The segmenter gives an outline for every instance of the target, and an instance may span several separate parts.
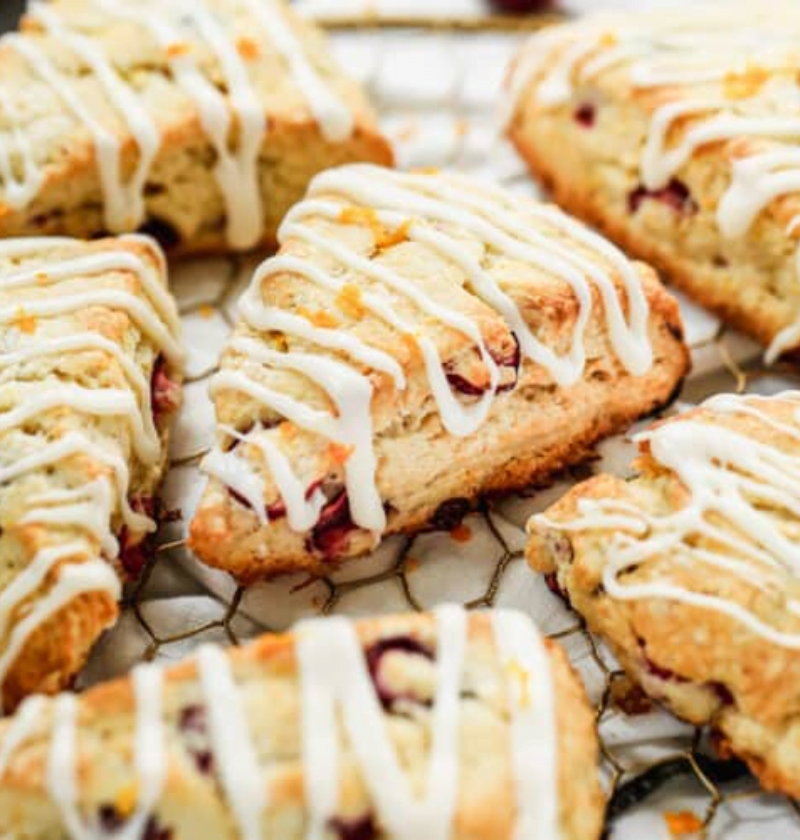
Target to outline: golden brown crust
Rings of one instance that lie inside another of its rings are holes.
[[[647,339],[652,346],[653,364],[640,376],[632,376],[616,356],[606,323],[606,306],[597,287],[588,285],[591,309],[584,332],[586,366],[573,384],[559,388],[546,368],[526,358],[505,387],[499,389],[487,417],[474,433],[464,436],[449,435],[430,384],[429,373],[409,331],[402,335],[365,307],[361,297],[377,288],[368,275],[351,272],[343,292],[334,293],[298,273],[283,270],[268,276],[250,291],[270,305],[378,348],[391,349],[408,383],[399,391],[387,374],[369,373],[377,485],[388,519],[385,534],[415,532],[459,505],[461,510],[482,493],[511,490],[538,481],[586,456],[596,441],[664,405],[674,394],[689,365],[676,302],[662,289],[651,269],[639,263],[629,268],[634,282],[640,283],[648,306]],[[323,236],[335,248],[351,247],[377,268],[419,285],[432,298],[460,317],[474,319],[494,359],[518,360],[517,338],[503,316],[472,290],[456,263],[422,241],[376,227],[375,208],[341,205],[342,219],[315,218],[313,208],[343,199],[333,191],[298,206],[295,216],[311,207],[305,235],[291,216],[280,256],[305,260],[323,272],[336,263],[322,247],[310,247],[303,238]],[[336,563],[374,548],[377,535],[351,526],[333,552],[317,528],[297,533],[280,512],[263,524],[252,507],[214,472],[191,525],[190,544],[201,559],[246,581],[290,571],[324,574]],[[485,252],[484,263],[501,283],[538,340],[559,355],[568,352],[581,311],[574,291],[563,277],[483,245],[469,229],[442,228]],[[313,487],[341,483],[344,473],[340,450],[286,422],[238,387],[223,387],[214,392],[218,423],[246,435],[261,423],[268,438],[288,453],[297,473]],[[324,409],[328,402],[305,377],[254,366],[247,354],[235,348],[244,340],[319,355],[319,359],[342,358],[294,335],[274,338],[242,322],[222,360],[223,375],[245,375]],[[399,294],[391,300],[400,316],[420,325],[435,342],[456,400],[468,385],[470,398],[487,391],[488,374],[468,336],[426,318]],[[515,213],[537,232],[537,223],[559,248],[567,242],[575,259],[591,260],[608,275],[615,292],[624,299],[623,278],[590,248],[534,220],[537,205],[514,201]],[[238,451],[265,484],[264,505],[280,511],[280,494],[258,451],[245,445]],[[421,189],[464,184],[450,176],[406,176]],[[332,177],[358,177],[361,170],[344,168]],[[383,170],[368,169],[370,179],[380,184]]]
[[[604,637],[625,669],[651,696],[688,721],[719,731],[721,745],[745,759],[764,787],[796,796],[800,790],[798,735],[800,731],[800,656],[798,649],[781,645],[744,624],[740,617],[697,604],[655,595],[623,599],[609,593],[606,575],[610,565],[619,560],[621,550],[605,522],[592,518],[595,504],[613,505],[623,518],[632,511],[660,522],[696,504],[694,496],[676,474],[655,460],[646,442],[634,464],[635,476],[626,481],[602,474],[572,489],[566,496],[529,524],[528,559],[533,568],[549,576],[593,630]],[[705,562],[691,552],[720,551],[720,544],[704,532],[690,530],[671,548],[644,554],[642,563],[616,576],[623,586],[668,584],[705,597],[719,598],[787,634],[798,634],[800,623],[788,604],[800,595],[800,582],[787,570],[779,573],[779,587],[757,588],[764,567],[756,563],[742,576],[723,563],[743,557],[737,541],[744,533],[722,514],[706,514],[707,519],[722,527],[731,542],[722,553],[723,566]],[[706,423],[779,448],[788,458],[798,455],[798,441],[752,416],[717,412],[712,406],[687,412],[664,424]],[[799,523],[775,504],[757,505],[763,523],[778,539],[781,534],[792,540]],[[756,407],[775,422],[792,424],[797,404],[778,398],[756,402]],[[740,513],[742,529],[746,514]]]
[[[506,677],[495,651],[489,613],[472,613],[468,619],[468,643],[460,712],[460,781],[452,835],[459,840],[512,837],[515,809],[514,778],[510,760],[507,700],[500,686]],[[299,678],[294,635],[265,636],[241,649],[230,650],[229,659],[241,696],[246,697],[247,718],[261,766],[270,766],[270,798],[261,823],[265,833],[287,839],[303,836],[306,820],[301,749]],[[189,708],[194,725],[202,718],[205,708],[193,660],[172,667],[165,676],[164,712],[169,750],[166,785],[153,819],[156,825],[171,830],[174,840],[236,837],[237,832],[230,808],[213,777],[198,770],[191,751],[205,748],[203,738],[181,726]],[[546,640],[557,719],[558,836],[570,840],[598,838],[602,827],[603,797],[598,778],[598,751],[593,716],[581,686],[559,646]],[[129,679],[104,684],[85,693],[80,700],[80,805],[87,818],[105,806],[107,810],[130,798],[135,707]],[[44,792],[49,726],[43,723],[0,775],[0,828],[21,834],[34,829],[57,831],[60,816]],[[420,696],[401,716],[386,710],[384,717],[390,740],[403,757],[402,766],[411,779],[422,777],[430,748],[430,712],[426,701],[433,689],[431,663],[419,655],[396,655],[381,672],[385,690],[412,689],[410,697]],[[366,651],[381,639],[413,639],[434,653],[436,646],[435,628],[430,614],[381,617],[358,622],[356,628]],[[342,824],[370,820],[378,837],[386,836],[349,748],[345,747],[340,768],[340,798],[336,815]],[[0,745],[9,728],[0,724]]]

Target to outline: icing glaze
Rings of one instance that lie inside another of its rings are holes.
[[[797,113],[800,100],[793,75],[787,78],[786,69],[797,62],[796,34],[800,18],[786,3],[778,6],[780,14],[770,15],[759,4],[743,3],[715,12],[712,6],[686,12],[660,14],[657,23],[648,16],[599,15],[531,41],[512,76],[506,108],[507,122],[512,119],[530,85],[537,102],[546,107],[560,107],[573,100],[576,91],[604,74],[624,72],[633,89],[680,89],[680,98],[669,96],[651,114],[640,165],[640,181],[649,192],[665,188],[702,148],[714,143],[750,138],[756,143],[744,157],[735,155],[730,165],[731,177],[715,209],[718,229],[724,238],[732,241],[747,235],[763,212],[777,199],[800,192],[800,117]],[[765,357],[768,363],[800,342],[800,314],[774,336]],[[800,248],[796,251],[794,274],[800,280]],[[785,234],[790,238],[795,229],[789,224]]]
[[[114,20],[127,21],[148,30],[164,52],[172,78],[197,110],[200,124],[215,153],[214,175],[225,205],[227,241],[233,249],[253,248],[263,236],[264,220],[259,173],[259,156],[269,124],[245,59],[239,49],[233,20],[205,3],[194,0],[166,0],[156,3],[129,3],[124,0],[91,0],[93,10]],[[33,1],[28,12],[46,34],[69,52],[97,80],[105,99],[136,145],[137,158],[133,173],[126,177],[122,164],[123,141],[115,127],[92,110],[37,36],[8,34],[3,41],[22,56],[38,79],[52,90],[76,122],[88,131],[94,147],[103,198],[104,224],[109,231],[118,233],[139,227],[146,219],[145,188],[163,140],[164,126],[157,121],[143,94],[125,80],[98,42],[76,30],[49,4]],[[280,7],[271,0],[243,0],[244,9],[285,63],[325,138],[335,143],[348,139],[354,128],[354,118],[348,106],[323,81],[288,24]],[[37,164],[19,127],[14,126],[0,138],[0,168],[6,201],[18,211],[30,206],[46,176],[44,165]],[[179,48],[187,43],[199,43],[213,54],[224,83],[224,93],[189,49]]]
[[[723,613],[774,645],[800,650],[800,632],[780,628],[747,606],[722,595],[697,592],[682,587],[670,577],[669,570],[686,564],[711,566],[733,576],[747,586],[781,601],[789,612],[800,616],[800,601],[786,586],[786,579],[800,579],[800,549],[791,533],[792,524],[800,520],[800,455],[787,451],[786,438],[796,447],[800,442],[800,392],[788,392],[769,398],[717,395],[704,403],[701,415],[666,423],[637,436],[635,440],[647,443],[651,458],[678,478],[689,496],[685,506],[661,515],[648,513],[621,499],[580,499],[577,516],[567,521],[554,521],[540,514],[533,520],[561,531],[610,530],[608,558],[603,574],[603,586],[610,597],[622,600],[666,599]],[[759,432],[779,433],[785,441],[767,442],[732,427],[713,422],[727,416],[748,418]],[[622,580],[623,575],[656,559],[664,571],[640,581]],[[775,419],[764,407],[768,402],[792,406],[788,421]],[[776,517],[787,517],[785,525]]]
[[[354,332],[337,328],[335,319],[325,326],[265,302],[263,289],[283,272],[294,275],[339,297],[354,289],[347,277],[355,275],[366,281],[357,287],[358,306],[416,345],[423,360],[427,382],[443,426],[447,433],[463,437],[477,433],[502,392],[500,364],[492,356],[478,321],[425,290],[424,284],[320,230],[319,221],[340,225],[353,208],[387,230],[403,231],[398,240],[422,243],[465,275],[465,287],[505,320],[525,359],[542,366],[558,385],[571,386],[582,376],[586,362],[584,333],[592,313],[595,289],[601,298],[612,348],[623,366],[633,375],[645,374],[653,362],[648,332],[648,305],[637,271],[616,248],[554,208],[528,204],[520,208],[500,190],[470,182],[455,175],[403,174],[367,165],[352,165],[320,174],[311,184],[307,198],[288,213],[279,231],[279,240],[297,247],[265,262],[256,272],[240,307],[242,320],[253,333],[281,333],[312,347],[305,352],[276,350],[261,338],[236,337],[228,347],[245,361],[235,370],[225,369],[215,377],[210,392],[238,391],[305,430],[350,448],[343,468],[352,521],[368,531],[382,532],[386,522],[377,485],[371,410],[374,377],[379,373],[390,377],[399,392],[406,388],[406,373],[387,347],[373,347]],[[484,265],[476,248],[465,247],[465,234],[485,251],[493,249],[565,281],[577,300],[580,309],[568,351],[560,355],[534,334],[511,295]],[[275,460],[279,444],[260,426],[238,438],[262,448],[262,466],[252,466],[237,447],[227,453],[216,447],[203,463],[203,469],[246,499],[263,525],[268,519],[264,509],[264,468],[271,474],[289,511],[289,527],[304,531],[315,524],[322,508],[305,500],[287,462]],[[453,391],[444,359],[425,325],[430,320],[470,341],[486,374],[488,386],[468,402]],[[310,407],[267,384],[270,370],[295,370],[324,391],[335,412]],[[300,255],[300,250],[321,256],[319,263]],[[313,349],[318,348],[338,353],[335,359]],[[612,278],[616,275],[623,286],[622,293]]]
[[[22,433],[28,422],[46,413],[65,408],[99,418],[109,416],[125,418],[134,457],[146,468],[161,460],[161,444],[153,415],[149,381],[124,346],[88,329],[64,335],[53,332],[46,320],[30,333],[10,329],[21,309],[10,295],[0,307],[0,324],[6,325],[6,350],[0,353],[0,398],[9,407],[0,414],[0,434],[13,435],[17,444],[9,455],[0,456],[0,483],[5,484],[77,457],[91,459],[98,469],[94,479],[79,487],[54,489],[31,496],[18,524],[51,526],[82,534],[58,544],[40,548],[0,593],[0,636],[8,639],[0,652],[0,686],[31,635],[79,595],[96,591],[118,600],[121,583],[107,560],[93,555],[98,549],[109,560],[115,558],[120,548],[111,526],[116,513],[132,533],[153,531],[156,523],[130,506],[130,469],[119,444],[89,430],[70,430],[53,440],[42,440]],[[13,265],[0,276],[0,294],[18,293],[53,285],[55,294],[26,300],[24,310],[29,317],[79,312],[94,304],[111,305],[127,313],[172,364],[180,364],[179,321],[169,296],[148,260],[127,251],[80,254],[73,240],[32,238],[0,241],[0,259],[37,259]],[[129,387],[90,388],[55,380],[34,384],[17,377],[20,367],[31,361],[97,350],[116,360]],[[93,284],[89,278],[115,272],[132,273],[140,290],[139,295]],[[144,237],[135,240],[148,246],[161,265],[160,250]]]
[[[300,697],[299,735],[305,805],[305,837],[322,839],[339,810],[339,767],[344,737],[369,793],[377,826],[397,840],[444,840],[451,836],[459,797],[459,780],[462,682],[469,641],[467,612],[460,606],[444,605],[435,610],[436,650],[433,702],[429,710],[430,744],[422,789],[413,789],[393,743],[387,721],[367,665],[363,644],[350,620],[342,617],[309,620],[299,623],[294,639]],[[525,614],[497,609],[490,614],[503,706],[507,708],[509,761],[516,802],[514,837],[518,840],[555,840],[558,835],[558,774],[554,688],[548,653],[534,624]],[[263,836],[264,816],[270,805],[267,766],[261,763],[249,726],[245,691],[236,681],[229,657],[219,647],[201,646],[196,657],[199,688],[207,719],[215,771],[240,837],[255,840]],[[25,701],[0,742],[0,779],[18,751],[34,737],[48,737],[47,790],[70,836],[76,840],[94,840],[107,835],[82,817],[79,768],[80,746],[80,710],[76,696],[65,694],[49,701],[39,698]],[[135,840],[162,800],[170,761],[168,724],[165,718],[164,677],[157,665],[138,666],[132,674],[134,736],[132,750],[137,793],[135,809],[113,837]]]

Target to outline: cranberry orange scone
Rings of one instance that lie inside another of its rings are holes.
[[[353,623],[340,617],[302,622],[294,634],[267,636],[230,654],[209,645],[200,649],[195,659],[164,672],[151,665],[139,666],[130,679],[101,686],[79,697],[30,698],[11,721],[0,725],[0,833],[7,837],[90,838],[104,835],[195,840],[326,838],[462,839],[587,840],[600,836],[603,808],[594,720],[579,682],[558,645],[542,638],[526,615],[507,610],[467,614],[461,607],[444,606],[432,614],[402,615]]]
[[[181,358],[176,308],[165,287],[165,267],[158,245],[145,237],[131,236],[88,243],[57,238],[0,240],[0,701],[7,710],[32,691],[59,691],[80,668],[92,643],[116,617],[121,572],[137,573],[142,560],[140,543],[155,526],[151,518],[155,490],[165,464],[168,423],[179,402]]]
[[[371,114],[357,86],[344,78],[330,58],[320,32],[298,18],[281,0],[54,0],[31,3],[20,32],[0,39],[0,84],[3,106],[0,116],[0,236],[41,233],[81,236],[148,230],[179,251],[242,249],[273,241],[280,218],[302,195],[313,173],[353,159],[389,163],[392,153],[375,128]]]
[[[228,346],[211,389],[220,426],[219,442],[202,466],[211,479],[191,527],[191,545],[201,558],[246,580],[287,571],[325,572],[335,561],[371,550],[384,534],[414,531],[432,520],[443,504],[448,515],[481,493],[519,487],[585,457],[594,441],[667,403],[688,368],[677,306],[645,266],[631,264],[611,245],[557,210],[453,174],[403,174],[363,164],[325,172],[313,181],[307,199],[291,210],[280,230],[280,255],[262,264],[240,306],[242,320]]]
[[[565,208],[593,222],[632,253],[650,261],[689,294],[768,346],[768,360],[800,348],[800,107],[797,67],[800,57],[800,8],[790,0],[743,0],[676,11],[601,15],[554,28],[532,39],[512,71],[509,132],[515,144]]]
[[[530,522],[529,561],[549,576],[594,630],[606,638],[628,672],[651,695],[694,724],[709,724],[721,734],[720,743],[745,759],[766,787],[800,796],[800,426],[800,392],[788,392],[771,398],[721,395],[640,435],[641,453],[630,481],[601,475],[573,489],[566,497]]]

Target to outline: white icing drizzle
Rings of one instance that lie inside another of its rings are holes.
[[[210,738],[214,756],[219,766],[221,783],[237,824],[241,840],[258,840],[262,837],[261,818],[267,803],[267,784],[262,771],[247,722],[246,711],[241,691],[235,682],[227,655],[217,647],[205,645],[197,652],[197,667],[208,714]]]
[[[800,615],[800,600],[786,591],[785,578],[800,579],[800,551],[794,538],[785,534],[763,506],[771,506],[778,515],[789,515],[788,524],[800,521],[800,456],[787,452],[781,442],[767,443],[733,428],[714,423],[714,416],[743,416],[756,421],[758,425],[800,443],[800,392],[786,392],[771,398],[719,395],[705,402],[700,416],[669,422],[637,436],[636,441],[647,441],[652,459],[675,474],[687,491],[690,498],[684,507],[665,515],[649,514],[619,499],[580,499],[577,517],[565,522],[551,520],[544,514],[533,519],[557,530],[572,531],[607,529],[612,532],[602,583],[610,596],[621,600],[666,599],[724,613],[773,645],[800,650],[800,632],[781,629],[731,598],[691,591],[677,584],[667,572],[645,582],[622,581],[624,573],[654,560],[673,566],[702,563],[730,573],[749,586],[782,601],[788,612]],[[771,402],[792,405],[789,422],[774,419],[763,407]],[[703,538],[704,546],[694,545],[697,538]]]
[[[335,95],[323,81],[305,53],[302,45],[290,27],[274,0],[243,0],[245,6],[257,21],[263,33],[268,35],[288,66],[295,81],[307,99],[309,106],[321,129],[324,137],[331,142],[340,142],[348,138],[354,130],[354,116],[346,104]]]
[[[364,276],[370,285],[358,289],[359,306],[417,344],[424,361],[428,384],[446,432],[459,436],[473,435],[484,423],[497,398],[501,382],[500,366],[491,355],[477,320],[434,298],[418,282],[315,229],[310,221],[322,219],[341,224],[344,211],[354,205],[366,207],[386,229],[402,229],[408,240],[425,244],[464,273],[468,289],[506,320],[526,358],[543,366],[558,384],[566,387],[578,381],[585,367],[584,333],[593,309],[592,285],[598,289],[605,310],[612,347],[625,368],[634,375],[644,375],[653,363],[648,331],[648,304],[636,270],[616,248],[553,208],[532,205],[520,210],[499,190],[477,186],[455,176],[405,175],[366,165],[352,165],[318,175],[309,189],[309,197],[291,210],[280,227],[279,240],[307,246],[337,268],[325,269],[296,254],[283,254],[262,264],[241,302],[243,321],[256,332],[279,332],[348,357],[350,364],[319,354],[276,351],[251,338],[236,338],[231,346],[255,364],[293,369],[318,384],[331,398],[338,410],[337,420],[268,387],[256,375],[264,369],[248,363],[236,371],[224,370],[212,382],[212,394],[225,389],[238,390],[303,427],[355,449],[344,465],[353,522],[367,530],[380,531],[386,523],[376,483],[370,415],[371,375],[358,370],[353,363],[390,376],[400,391],[407,385],[401,365],[383,348],[374,348],[352,333],[312,324],[308,319],[265,303],[262,287],[282,272],[293,274],[336,295],[347,292],[349,273]],[[449,228],[462,229],[487,246],[566,280],[581,306],[569,352],[558,355],[534,335],[516,304],[468,247]],[[419,323],[404,316],[397,302],[415,307],[423,316],[465,336],[473,345],[487,373],[488,387],[468,403],[454,393],[436,343]],[[237,452],[225,453],[216,448],[204,462],[203,469],[247,499],[263,525],[268,520],[263,508],[264,479]],[[307,531],[317,520],[308,504],[290,504],[289,527],[303,522]],[[608,264],[623,282],[623,293],[618,292],[609,272],[570,246],[575,241]],[[289,472],[282,470],[281,495],[300,492]],[[276,448],[264,457],[273,476],[285,466],[275,461]],[[358,399],[335,397],[344,388],[361,395]],[[259,431],[260,447],[267,438]]]
[[[462,606],[446,605],[436,608],[435,691],[429,715],[430,747],[423,790],[413,791],[390,737],[385,716],[367,667],[363,646],[351,621],[342,617],[302,621],[294,639],[300,695],[300,730],[307,838],[321,840],[338,811],[340,744],[338,719],[371,797],[377,826],[398,840],[444,840],[451,836],[459,791],[461,689],[468,642],[468,617]],[[512,610],[492,611],[491,623],[509,715],[508,747],[517,800],[514,836],[518,840],[554,840],[558,835],[558,784],[555,697],[548,655],[538,632],[529,618]],[[242,840],[257,840],[263,835],[263,815],[269,804],[268,778],[249,727],[243,687],[237,684],[228,655],[217,647],[203,645],[197,653],[197,677],[208,722],[210,743],[221,787]],[[39,698],[25,701],[0,742],[0,776],[52,711],[46,788],[73,840],[100,840],[104,832],[84,822],[80,807],[78,699],[66,693],[50,701]],[[135,810],[113,837],[119,840],[136,840],[163,797],[169,758],[163,703],[164,677],[158,666],[144,665],[133,670],[134,718],[134,759],[138,796]]]
[[[121,144],[114,134],[95,122],[89,110],[75,107],[72,101],[81,102],[75,94],[67,93],[68,88],[61,77],[54,86],[61,97],[73,110],[78,118],[86,122],[98,148],[98,159],[103,187],[105,222],[110,231],[119,233],[139,226],[145,218],[144,189],[147,177],[159,148],[161,140],[155,123],[137,93],[118,74],[110,61],[91,38],[69,31],[52,8],[36,1],[29,6],[28,13],[53,39],[66,46],[90,68],[102,87],[110,103],[126,126],[137,145],[139,157],[135,169],[128,182],[124,184],[121,169]],[[50,64],[53,80],[57,79],[55,68]]]
[[[196,108],[202,128],[216,154],[214,174],[225,205],[228,245],[241,250],[254,247],[263,236],[264,220],[258,162],[267,127],[267,117],[228,20],[200,0],[162,0],[158,3],[129,3],[124,0],[92,0],[95,8],[111,18],[131,22],[150,31],[165,54],[173,79]],[[104,204],[104,224],[113,233],[137,228],[146,218],[145,186],[162,143],[163,128],[159,126],[143,94],[127,83],[95,40],[76,31],[51,6],[35,1],[28,12],[51,38],[68,49],[97,80],[109,105],[137,145],[138,159],[132,175],[126,179],[122,170],[122,140],[114,127],[105,124],[83,100],[69,78],[48,55],[37,36],[12,34],[4,40],[22,56],[36,75],[56,94],[73,117],[89,132],[95,151]],[[280,10],[271,0],[243,0],[243,7],[280,54],[327,140],[343,143],[354,131],[354,116],[345,102],[320,77]],[[35,197],[45,177],[43,165],[37,165],[20,128],[14,125],[0,140],[0,167],[6,201],[16,209],[25,209]],[[187,46],[187,40],[205,45],[215,56],[227,93],[220,91]],[[232,149],[234,126],[238,139]]]
[[[432,739],[424,793],[416,797],[410,789],[388,735],[382,711],[364,661],[360,642],[351,623],[345,618],[305,621],[297,629],[297,653],[301,674],[303,758],[305,797],[310,823],[305,836],[311,840],[323,837],[329,820],[336,815],[338,802],[338,769],[341,746],[331,732],[336,732],[338,715],[371,797],[380,829],[399,840],[415,840],[420,837],[444,840],[451,834],[458,790],[460,688],[467,641],[467,619],[463,608],[448,605],[437,608],[436,694],[431,714]],[[509,688],[510,746],[513,757],[513,775],[517,783],[517,817],[515,835],[520,840],[557,837],[557,806],[555,728],[551,679],[547,655],[530,620],[517,613],[497,610],[492,617],[496,643],[504,666],[513,666],[525,682],[524,699]]]
[[[47,702],[43,696],[35,695],[25,699],[17,711],[14,717],[7,725],[3,739],[0,743],[0,779],[2,779],[14,755],[33,734],[36,730],[44,713]]]
[[[548,654],[538,631],[529,617],[520,612],[509,610],[494,610],[491,616],[497,648],[506,671],[511,709],[510,742],[516,787],[517,813],[514,840],[545,840],[559,837],[558,816],[558,756],[555,700]]]
[[[625,65],[631,85],[640,89],[701,86],[704,93],[667,102],[653,111],[640,164],[641,183],[649,190],[661,189],[684,168],[700,149],[717,142],[746,138],[768,141],[771,147],[732,161],[731,179],[716,208],[717,225],[723,237],[732,240],[746,236],[762,213],[775,199],[800,192],[800,153],[796,147],[800,133],[800,116],[775,115],[773,102],[798,103],[794,80],[782,83],[779,75],[768,81],[757,79],[752,92],[726,91],[727,84],[769,67],[784,74],[796,59],[797,16],[779,24],[755,4],[742,3],[741,8],[716,11],[711,8],[660,17],[657,25],[646,16],[599,16],[532,41],[511,80],[511,117],[534,79],[536,101],[547,108],[568,104],[578,86]],[[774,337],[764,357],[769,364],[800,341],[800,314]],[[798,246],[794,269],[800,282],[800,250]],[[676,126],[686,123],[674,141]],[[790,224],[785,235],[793,234]]]
[[[117,442],[89,432],[69,431],[55,440],[17,439],[29,448],[18,452],[6,463],[0,457],[0,483],[7,483],[75,457],[88,458],[105,471],[79,488],[57,488],[32,496],[17,525],[39,524],[80,533],[63,543],[40,548],[0,593],[0,637],[8,639],[0,654],[0,687],[28,639],[37,629],[82,593],[102,592],[117,600],[120,593],[119,579],[106,560],[93,556],[95,539],[101,552],[111,560],[120,550],[111,526],[116,510],[124,523],[134,534],[154,530],[154,521],[132,509],[129,500],[130,470]],[[50,334],[38,325],[31,336],[21,332],[5,352],[0,353],[0,401],[9,407],[0,414],[0,433],[12,434],[31,420],[52,411],[66,408],[99,418],[106,416],[126,418],[133,452],[144,467],[158,463],[162,450],[152,411],[150,385],[143,372],[122,346],[90,330],[73,334]],[[127,312],[151,338],[163,339],[162,351],[175,365],[183,356],[178,340],[179,320],[166,290],[147,261],[128,251],[76,254],[72,239],[38,239],[0,241],[0,257],[11,259],[45,255],[34,264],[15,267],[0,276],[0,293],[8,296],[0,311],[0,324],[11,324],[20,314],[19,299],[27,316],[41,316],[77,312],[95,304],[110,305]],[[92,350],[104,352],[118,362],[130,388],[89,388],[55,379],[33,383],[17,377],[17,368],[33,360]],[[119,271],[133,273],[144,296],[97,285],[106,282],[100,275]],[[28,288],[71,283],[70,290],[38,299],[22,297]],[[160,250],[148,239],[136,238],[151,248],[161,263]],[[28,612],[18,612],[24,604]]]
[[[147,821],[161,796],[166,776],[167,758],[162,711],[163,676],[161,670],[153,665],[142,665],[133,670],[132,678],[136,717],[134,759],[137,776],[137,806],[121,828],[113,833],[114,840],[136,840],[141,837]],[[53,701],[53,726],[47,776],[48,793],[59,809],[62,820],[72,840],[98,840],[108,834],[85,823],[79,809],[79,792],[77,775],[78,757],[78,701],[74,695],[62,694]]]

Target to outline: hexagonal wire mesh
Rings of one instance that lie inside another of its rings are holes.
[[[463,600],[469,609],[524,601],[534,583],[522,560],[523,535],[519,526],[531,511],[552,500],[565,485],[587,475],[587,467],[576,469],[553,489],[510,499],[483,499],[465,524],[446,523],[414,538],[394,538],[371,560],[358,562],[319,581],[296,580],[246,589],[202,568],[185,550],[182,531],[196,495],[197,466],[210,440],[212,416],[203,390],[214,370],[219,349],[235,318],[235,302],[254,265],[248,258],[187,263],[173,267],[173,285],[179,301],[191,354],[186,407],[177,428],[165,498],[171,513],[158,535],[152,557],[126,598],[120,627],[101,645],[83,679],[86,683],[125,670],[139,659],[178,658],[197,642],[214,638],[234,644],[259,632],[285,628],[296,616],[308,613],[421,610],[438,600]],[[442,20],[431,28],[376,33],[344,20],[333,44],[348,69],[366,84],[379,107],[385,129],[397,144],[401,166],[448,166],[483,173],[525,194],[536,191],[518,160],[494,135],[491,118],[505,65],[519,41],[519,32],[488,32],[481,22],[459,23],[456,36]],[[602,759],[610,797],[608,813],[609,825],[676,779],[694,780],[688,793],[693,811],[667,814],[670,830],[707,833],[717,824],[722,806],[764,797],[741,763],[711,757],[706,732],[672,724],[651,734],[652,706],[616,667],[605,648],[552,595],[538,591],[525,606],[541,620],[548,635],[564,643],[587,684],[600,727]],[[789,366],[762,368],[753,345],[729,333],[714,319],[686,306],[697,374],[689,381],[681,398],[693,402],[714,391],[774,391],[798,376]],[[800,826],[800,805],[786,799],[780,826]],[[731,814],[719,831],[728,836]],[[457,580],[471,578],[469,593]],[[596,466],[606,467],[607,452]],[[425,570],[424,586],[417,582]]]

